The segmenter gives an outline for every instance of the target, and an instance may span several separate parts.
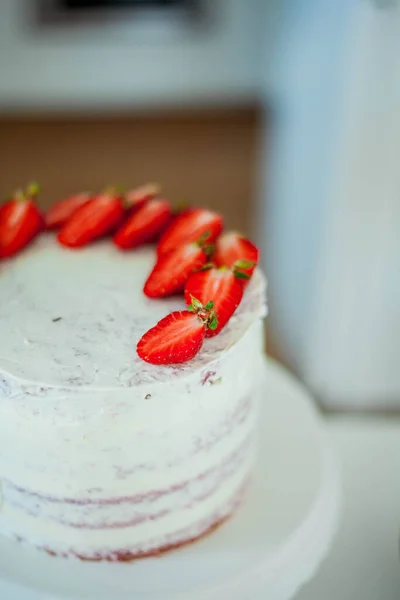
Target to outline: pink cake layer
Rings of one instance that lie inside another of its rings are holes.
[[[234,475],[238,468],[246,459],[252,440],[250,436],[244,440],[241,446],[228,456],[218,465],[197,475],[191,479],[177,483],[165,489],[154,489],[144,493],[126,497],[93,499],[94,498],[58,498],[39,494],[14,485],[8,482],[4,487],[11,506],[21,510],[33,517],[46,513],[48,519],[67,527],[78,529],[104,529],[133,528],[147,521],[156,521],[178,510],[189,510],[198,502],[202,502],[217,492],[221,485],[228,479]],[[129,516],[122,521],[109,521],[105,515],[109,509],[120,505],[122,511]],[[168,499],[169,508],[161,510],[150,510],[160,498]],[[178,501],[186,490],[190,500],[182,505]],[[84,516],[93,516],[94,511],[97,515],[97,522],[87,523]],[[73,520],[63,518],[65,513],[71,513],[72,507],[76,516]],[[201,487],[200,493],[195,492]]]
[[[152,557],[156,557],[191,544],[205,537],[213,532],[234,515],[243,503],[251,480],[247,479],[239,488],[226,506],[209,517],[165,537],[163,543],[159,542],[152,547],[144,551],[139,546],[121,549],[107,553],[95,552],[91,554],[82,554],[73,550],[63,553],[56,552],[47,547],[39,547],[38,549],[46,552],[52,556],[56,556],[66,558],[76,558],[86,561],[90,561],[127,562]],[[18,541],[25,542],[21,537]]]

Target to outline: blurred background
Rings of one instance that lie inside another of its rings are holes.
[[[252,236],[261,247],[269,282],[268,351],[286,364],[309,386],[324,407],[335,410],[400,410],[400,173],[398,165],[400,86],[400,8],[392,0],[1,0],[0,9],[0,198],[33,179],[40,183],[43,208],[75,190],[98,190],[112,183],[131,186],[157,180],[168,199],[212,207],[225,213],[227,225]]]
[[[328,414],[325,424],[342,466],[345,503],[342,524],[330,556],[317,578],[299,595],[299,600],[332,599],[398,600],[400,591],[399,548],[400,419],[392,414],[400,409],[400,9],[398,0],[0,0],[0,199],[32,180],[40,182],[43,209],[64,196],[82,190],[99,190],[111,183],[132,187],[152,180],[161,183],[164,195],[174,202],[184,201],[222,211],[228,225],[250,235],[260,246],[269,282],[268,352],[297,374]]]

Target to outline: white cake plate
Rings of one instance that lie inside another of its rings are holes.
[[[327,553],[337,526],[340,502],[339,481],[336,465],[327,442],[321,421],[307,392],[284,369],[269,361],[265,368],[265,382],[261,391],[262,410],[260,419],[261,449],[253,484],[246,502],[237,515],[212,534],[190,546],[153,558],[122,564],[92,563],[54,558],[30,548],[4,539],[0,541],[0,598],[6,600],[54,600],[59,599],[128,600],[256,600],[261,597],[270,600],[286,600],[294,595],[305,581],[310,579]]]

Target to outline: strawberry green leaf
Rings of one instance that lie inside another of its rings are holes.
[[[201,309],[203,308],[203,304],[196,298],[194,296],[190,295],[192,304],[191,305],[196,309]]]
[[[239,279],[249,280],[251,276],[243,272],[234,270],[234,273],[235,277]]]
[[[212,262],[208,262],[206,263],[201,267],[200,271],[208,270],[212,268],[214,268],[214,264]]]
[[[218,326],[218,320],[216,316],[217,315],[214,315],[208,325],[211,330],[215,330]]]
[[[36,196],[39,192],[39,186],[37,182],[33,182],[28,185],[26,192],[28,197]]]
[[[205,307],[207,310],[211,310],[214,306],[214,301],[209,301],[205,306]]]
[[[183,200],[184,201],[180,201],[174,206],[173,210],[173,214],[178,215],[189,207],[189,203],[187,201]]]
[[[256,263],[252,261],[243,260],[239,260],[235,262],[234,267],[236,268],[247,269],[255,266],[256,264]]]
[[[120,195],[124,194],[126,190],[126,186],[119,184],[117,185],[111,185],[105,188],[103,192],[106,195]]]
[[[196,243],[201,246],[202,245],[209,239],[212,234],[210,230],[207,230],[198,238]]]
[[[204,253],[205,253],[208,258],[212,257],[215,251],[215,245],[213,244],[208,244],[202,245],[200,244]]]

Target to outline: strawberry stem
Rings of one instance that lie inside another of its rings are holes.
[[[25,201],[28,199],[33,199],[38,195],[39,191],[39,186],[36,182],[32,182],[27,186],[25,191],[21,189],[17,190],[12,197],[15,200],[19,202],[21,201]]]
[[[188,307],[187,310],[196,314],[200,319],[203,323],[205,327],[214,330],[218,327],[218,318],[217,314],[214,310],[214,301],[210,300],[204,305],[196,298],[190,294],[191,303]]]
[[[103,194],[108,195],[121,195],[125,192],[126,188],[126,186],[120,185],[111,185],[104,189]]]
[[[178,215],[187,209],[189,205],[188,202],[183,200],[183,201],[178,202],[174,207],[173,212],[174,215]]]
[[[31,198],[37,196],[40,190],[39,186],[37,182],[31,182],[27,187],[26,192],[26,196]]]

